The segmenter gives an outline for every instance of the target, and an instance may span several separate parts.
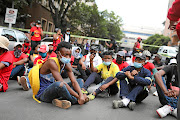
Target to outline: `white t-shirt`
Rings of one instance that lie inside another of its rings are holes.
[[[93,66],[96,67],[98,65],[102,63],[102,58],[100,57],[98,53],[96,53],[96,55],[93,60]],[[90,58],[89,58],[91,54],[87,54],[86,57],[86,59],[84,63],[86,67],[86,68],[90,68]]]
[[[68,42],[69,42],[69,35],[65,34],[65,41]]]

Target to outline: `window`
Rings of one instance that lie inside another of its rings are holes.
[[[166,49],[162,51],[164,52],[162,53],[167,53],[167,49]]]
[[[52,42],[53,41],[53,37],[48,37],[44,38],[42,42]]]
[[[48,23],[48,27],[47,31],[50,32],[52,32],[53,28],[53,23],[49,21]]]
[[[176,50],[169,50],[169,53],[177,54]]]
[[[18,39],[19,39],[19,42],[24,42],[25,38],[26,39],[28,38],[22,33],[18,31],[16,31]]]
[[[17,42],[16,36],[14,31],[13,30],[3,29],[2,34],[2,36],[4,36],[8,38],[10,42],[11,41],[16,41]]]
[[[46,31],[47,27],[47,20],[43,18],[41,18],[42,28],[43,31]]]

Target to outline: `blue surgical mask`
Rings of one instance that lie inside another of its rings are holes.
[[[134,67],[137,68],[141,68],[142,67],[142,63],[140,63],[134,62]]]
[[[71,33],[69,32],[65,32],[69,35]]]
[[[40,52],[39,55],[43,58],[45,58],[47,55],[47,53],[44,53]]]
[[[111,62],[104,62],[103,60],[104,65],[108,66],[111,65]]]
[[[39,51],[41,49],[39,48],[36,50]]]
[[[67,58],[62,56],[62,58],[60,58],[60,61],[65,64],[66,64],[70,63],[71,59],[72,58]]]

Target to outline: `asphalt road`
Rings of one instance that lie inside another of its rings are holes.
[[[152,96],[152,92],[154,92],[156,88],[153,88],[151,92],[147,98],[140,104],[136,105],[135,110],[131,112],[128,108],[112,109],[112,101],[115,99],[119,99],[119,93],[115,96],[111,96],[110,98],[97,98],[94,100],[81,106],[79,105],[74,105],[70,108],[66,110],[54,106],[50,103],[42,103],[40,104],[33,100],[32,97],[32,92],[31,90],[27,91],[23,91],[21,87],[21,86],[18,85],[16,81],[12,80],[11,80],[7,83],[9,83],[9,88],[7,92],[6,93],[0,92],[0,120],[54,120],[158,120],[160,119],[156,112],[156,109],[162,105],[159,102],[158,97]],[[168,115],[167,117],[163,118],[163,120],[175,120],[174,116]]]

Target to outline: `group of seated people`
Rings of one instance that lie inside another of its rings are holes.
[[[159,55],[156,55],[153,63],[150,62],[151,54],[149,51],[145,50],[141,53],[134,54],[136,60],[132,62],[131,55],[120,50],[113,59],[114,54],[110,51],[105,51],[102,55],[102,59],[98,53],[98,47],[94,45],[91,46],[88,54],[83,56],[80,47],[72,47],[70,43],[62,41],[58,44],[57,48],[54,52],[52,43],[48,45],[48,50],[46,45],[37,45],[34,50],[25,50],[29,48],[26,40],[23,46],[19,43],[15,43],[13,51],[9,51],[8,47],[9,41],[6,37],[0,36],[0,91],[7,91],[8,87],[8,80],[15,78],[25,91],[32,88],[33,95],[33,99],[40,103],[41,101],[51,103],[58,107],[66,109],[70,107],[74,104],[84,104],[94,99],[99,96],[108,97],[120,93],[120,100],[116,100],[112,101],[112,107],[115,109],[124,107],[128,107],[130,110],[134,110],[136,103],[139,103],[145,99],[148,95],[153,83],[156,87],[160,102],[163,106],[156,111],[160,117],[164,117],[169,114],[177,116],[177,106],[179,90],[177,71],[177,63],[176,59],[172,59],[169,65],[165,66],[160,62],[161,58]],[[28,77],[24,76],[25,68],[25,64],[28,64]],[[71,82],[67,83],[64,80],[64,76],[69,77],[70,81]],[[74,78],[76,74],[78,78]],[[27,51],[25,53],[21,50]]]

